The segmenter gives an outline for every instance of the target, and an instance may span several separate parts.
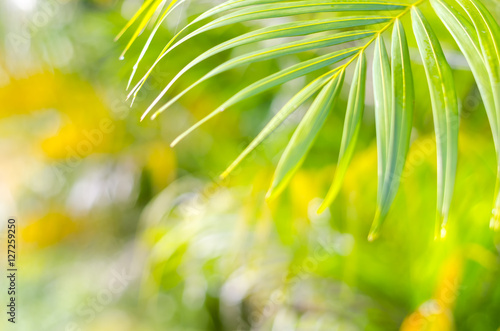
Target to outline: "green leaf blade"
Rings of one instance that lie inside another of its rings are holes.
[[[319,214],[326,209],[335,199],[339,192],[348,167],[350,163],[356,144],[361,124],[364,108],[366,81],[366,59],[363,51],[359,56],[354,74],[349,96],[344,125],[340,151],[334,179],[332,185],[318,211]]]
[[[139,24],[139,25],[133,34],[131,38],[120,56],[120,59],[123,59],[126,53],[130,48],[135,41],[139,36],[150,21],[153,16],[159,7],[164,1],[159,0],[155,0],[151,5],[142,19]],[[129,28],[128,24],[117,37],[118,38]],[[143,13],[141,12],[147,8],[142,6],[138,13]],[[135,21],[138,17],[134,16],[131,22]],[[176,4],[174,3],[178,0],[172,0],[172,4]],[[146,1],[147,4],[150,1]]]
[[[264,78],[248,86],[237,93],[210,114],[180,135],[172,142],[171,146],[175,146],[181,140],[194,130],[207,121],[223,111],[227,108],[242,100],[255,95],[291,80],[297,78],[345,59],[357,53],[360,48],[351,48],[334,52],[296,64]],[[156,116],[167,108],[185,93],[182,92],[172,99],[152,116]]]
[[[218,18],[194,31],[178,42],[181,43],[199,34],[215,28],[226,26],[232,24],[255,20],[273,18],[291,16],[316,13],[335,12],[375,11],[393,11],[406,9],[407,5],[381,1],[375,2],[363,0],[357,1],[341,0],[328,2],[324,2],[311,0],[301,0],[303,1],[283,2],[264,4],[241,9]]]
[[[453,192],[457,165],[458,143],[458,132],[459,124],[458,103],[452,71],[446,59],[436,36],[426,19],[416,7],[412,9],[412,19],[413,27],[418,46],[424,66],[430,91],[436,137],[438,169],[437,167],[438,181],[437,208],[436,237],[442,236],[446,233],[444,229],[447,220]]]
[[[134,15],[126,24],[114,39],[116,41],[121,38],[121,37],[137,20],[144,11],[150,6],[153,1],[154,0],[146,0],[137,11]]]
[[[159,61],[169,52],[170,47],[177,38],[186,30],[191,26],[198,22],[222,12],[247,6],[277,2],[281,0],[229,0],[204,12],[184,27],[170,39],[170,40],[160,53],[154,63],[143,77],[132,90],[127,99],[132,95],[133,95],[132,103],[137,95],[138,91],[143,85],[145,81]],[[172,0],[168,7],[162,15],[155,26],[154,29],[144,47],[143,51],[147,50],[149,44],[167,15],[183,2],[183,0]],[[128,83],[127,90],[132,81],[138,66],[144,55],[145,54],[141,54],[134,67]],[[124,29],[125,31],[131,23],[130,21]],[[139,11],[136,15],[140,15]]]
[[[497,127],[500,131],[500,27],[496,20],[482,3],[476,0],[457,0],[458,2],[466,12],[473,23],[476,30],[483,57],[489,77],[496,110]],[[494,206],[490,223],[490,227],[495,230],[500,230],[500,163],[497,159],[497,182],[495,190]],[[500,153],[497,148],[497,154]]]
[[[302,1],[271,3],[266,3],[241,9],[225,15],[210,22],[193,31],[176,42],[173,43],[186,29],[194,23],[193,21],[185,27],[171,39],[162,51],[153,65],[147,73],[146,78],[150,74],[153,67],[167,54],[174,49],[188,40],[200,34],[216,28],[223,27],[232,24],[245,22],[255,20],[317,13],[334,12],[376,11],[391,11],[402,10],[408,7],[408,5],[382,1],[374,2],[367,0],[354,1],[346,0],[339,0],[326,3],[316,1],[307,0]],[[134,98],[137,94],[137,92],[142,86],[145,81],[140,81],[137,87],[133,88]]]
[[[270,59],[282,56],[294,54],[310,50],[337,45],[361,39],[372,36],[377,32],[373,31],[359,31],[355,30],[330,35],[326,36],[314,37],[277,45],[252,52],[231,59],[218,66],[205,75],[189,87],[185,93],[210,78],[236,67]],[[161,92],[144,113],[143,118],[156,104],[164,95],[175,82],[185,71],[181,70],[169,83]]]
[[[135,74],[151,43],[158,30],[164,21],[168,16],[171,13],[179,6],[184,3],[185,0],[172,0],[161,16],[157,21],[145,44],[142,49],[140,54],[133,67],[128,82],[126,89],[128,90],[135,76]]]
[[[329,81],[339,70],[335,69],[319,77],[314,80],[301,90],[288,101],[273,118],[269,121],[261,132],[257,136],[221,175],[221,179],[227,177],[231,171],[233,171],[242,161],[249,154],[263,141],[292,113],[301,105]]]
[[[484,103],[493,136],[494,143],[497,151],[500,150],[499,146],[500,138],[497,123],[497,118],[500,114],[500,110],[496,109],[493,93],[487,69],[484,61],[475,29],[469,21],[445,2],[442,0],[430,0],[435,11],[453,37],[467,61],[473,74]]]
[[[408,5],[387,2],[355,1],[341,0],[328,3],[308,0],[303,1],[285,2],[266,4],[260,5],[242,9],[220,17],[204,25],[190,33],[168,48],[168,52],[195,36],[213,29],[233,24],[256,20],[316,13],[335,12],[372,11],[388,11],[401,10],[405,9]]]
[[[383,185],[385,179],[389,145],[390,127],[392,104],[391,73],[390,62],[382,36],[379,36],[376,41],[374,53],[373,66],[373,87],[375,107],[376,136],[377,142],[378,177],[377,204],[380,209],[382,202]]]
[[[394,25],[392,37],[392,55],[391,76],[392,96],[390,133],[387,163],[381,200],[381,204],[377,209],[375,217],[368,238],[371,242],[378,236],[381,226],[386,217],[390,207],[399,187],[400,178],[402,174],[409,146],[412,124],[412,120],[414,104],[414,95],[413,78],[410,58],[406,36],[402,23],[397,19]]]
[[[280,159],[273,178],[271,187],[266,196],[267,199],[271,199],[281,193],[293,176],[303,162],[317,135],[324,123],[342,86],[344,77],[344,69],[333,77],[328,84],[326,84],[318,95],[295,131],[283,154]]]

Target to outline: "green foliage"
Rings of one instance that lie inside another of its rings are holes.
[[[336,73],[322,89],[299,125],[286,148],[276,170],[272,185],[267,197],[269,198],[276,194],[280,193],[301,164],[304,158],[325,121],[328,114],[339,93],[343,83],[344,77],[344,70]]]
[[[316,56],[272,73],[237,92],[220,106],[175,139],[172,147],[202,124],[238,102],[302,76],[317,73],[316,77],[287,103],[221,176],[226,177],[233,169],[296,109],[319,91],[291,139],[279,162],[268,196],[273,197],[280,193],[300,166],[322,126],[339,92],[346,70],[351,63],[356,63],[351,85],[335,179],[319,211],[329,206],[337,196],[355,149],[364,110],[367,66],[365,57],[371,44],[375,44],[372,63],[378,157],[378,188],[377,209],[369,238],[375,239],[397,193],[409,148],[415,95],[407,35],[410,29],[416,40],[427,78],[433,115],[437,155],[437,178],[436,237],[444,236],[453,193],[457,166],[459,122],[459,108],[452,70],[440,43],[440,34],[417,7],[430,1],[435,12],[454,38],[471,67],[485,105],[499,160],[500,156],[500,27],[480,0],[457,0],[465,15],[457,11],[458,7],[454,0],[419,0],[409,4],[386,1],[340,0],[321,2],[306,0],[295,1],[259,0],[230,0],[203,13],[182,29],[168,42],[147,72],[132,89],[129,96],[135,97],[154,68],[168,53],[192,38],[213,29],[256,20],[293,17],[292,21],[263,27],[218,44],[197,57],[180,70],[144,112],[143,118],[151,112],[179,78],[196,65],[223,51],[247,44],[288,37],[307,36],[247,52],[233,58],[216,67],[172,98],[153,113],[154,118],[199,84],[225,71],[252,63],[342,44],[342,49]],[[125,30],[142,15],[142,20],[125,50],[131,45],[163,2],[147,0]],[[181,1],[172,0],[162,12],[133,70],[131,80],[158,27]],[[494,210],[491,222],[491,228],[500,229],[500,205],[499,184],[497,184]],[[392,27],[391,57],[387,53],[382,35]],[[412,27],[404,27],[401,20],[411,12]],[[340,17],[324,19],[321,14],[337,12]],[[202,25],[182,37],[187,30],[199,23]],[[325,74],[318,73],[333,65],[337,65]],[[203,24],[201,22],[215,16],[219,16]],[[322,32],[320,36],[308,36]],[[360,45],[360,39],[368,39]]]
[[[444,232],[444,227],[449,210],[454,185],[457,161],[458,143],[458,122],[459,118],[458,109],[458,104],[452,72],[450,67],[447,62],[438,40],[428,22],[419,10],[415,8],[412,12],[412,17],[413,27],[421,55],[423,60],[429,86],[433,110],[437,145],[438,161],[438,206],[438,215],[444,219],[435,223],[440,224]],[[439,235],[438,231],[435,236]]]
[[[386,99],[390,94],[391,100],[386,101],[390,106],[388,131],[384,132],[382,136],[388,136],[388,144],[386,147],[387,153],[385,174],[382,180],[379,175],[379,181],[383,180],[380,204],[377,209],[374,221],[368,239],[373,240],[378,234],[379,228],[388,212],[391,203],[395,196],[399,186],[400,177],[403,170],[406,157],[408,151],[411,129],[411,125],[414,103],[414,97],[413,80],[409,54],[405,32],[401,22],[397,19],[394,26],[392,37],[392,67],[391,80],[392,92],[385,94]]]

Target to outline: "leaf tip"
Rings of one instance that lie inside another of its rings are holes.
[[[447,222],[447,216],[446,214],[442,214],[438,212],[436,215],[436,220],[435,235],[434,237],[435,241],[443,240],[446,238],[447,232],[446,226]]]
[[[442,226],[440,232],[440,239],[445,239],[445,238],[447,234],[447,232],[446,227]]]
[[[286,186],[283,182],[277,183],[275,179],[273,179],[272,184],[267,193],[266,192],[265,200],[268,202],[270,202],[277,198],[276,197],[280,195],[285,188]]]
[[[170,145],[171,148],[173,148],[179,143],[180,139],[178,138],[176,138]]]
[[[444,226],[442,227],[438,227],[438,229],[437,229],[434,237],[434,241],[439,242],[437,241],[442,241],[446,238],[447,234],[447,231],[445,227]]]
[[[320,208],[323,207],[323,210],[335,201],[339,194],[341,186],[339,182],[338,177],[335,177],[334,181],[331,187],[321,205]]]
[[[226,179],[230,172],[231,171],[225,170],[224,172],[219,175],[219,179],[221,180],[225,180]]]
[[[495,232],[500,230],[500,215],[496,206],[492,211],[492,214],[490,219],[490,223],[489,225],[491,230],[495,231]]]
[[[328,206],[329,205],[325,203],[325,200],[323,200],[323,202],[321,204],[318,208],[316,212],[319,215],[323,213],[326,209]]]
[[[267,192],[265,196],[265,200],[268,202],[270,202],[274,199],[275,195],[272,188],[270,188]]]
[[[373,232],[375,233],[370,232],[367,238],[368,241],[370,242],[374,242],[378,237],[378,233]]]
[[[373,242],[375,240],[379,237],[380,229],[380,227],[385,217],[382,213],[381,209],[378,206],[375,214],[374,219],[367,238],[369,242]]]

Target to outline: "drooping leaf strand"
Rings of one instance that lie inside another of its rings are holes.
[[[446,59],[436,36],[426,19],[418,9],[414,7],[412,14],[413,29],[424,66],[430,91],[436,137],[437,153],[437,174],[438,180],[436,232],[435,237],[443,237],[446,233],[445,227],[447,220],[453,193],[457,163],[458,145],[458,130],[459,126],[458,103],[452,71]]]

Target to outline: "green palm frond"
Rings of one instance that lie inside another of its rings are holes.
[[[150,114],[155,118],[195,87],[216,75],[243,65],[336,45],[339,49],[290,66],[268,75],[237,92],[220,106],[184,132],[172,142],[172,147],[202,124],[240,101],[297,78],[329,68],[326,73],[319,74],[309,83],[291,98],[221,176],[225,177],[290,115],[301,105],[317,94],[281,156],[267,196],[272,198],[281,192],[301,165],[332,108],[342,87],[347,68],[353,63],[354,71],[346,111],[339,157],[332,184],[320,209],[325,209],[334,201],[340,190],[354,152],[364,110],[368,60],[365,55],[373,43],[372,77],[378,154],[378,186],[377,209],[368,239],[376,238],[395,198],[409,149],[415,93],[406,31],[401,21],[406,15],[412,18],[411,33],[416,40],[426,74],[433,114],[438,165],[437,180],[436,237],[444,236],[454,188],[458,149],[459,109],[452,71],[432,25],[417,7],[428,2],[456,42],[471,68],[485,106],[497,153],[497,161],[500,165],[500,28],[495,19],[480,0],[415,0],[412,4],[381,0],[230,0],[206,11],[194,19],[170,39],[147,71],[130,90],[129,97],[133,100],[157,64],[180,45],[194,37],[214,29],[238,23],[275,18],[291,17],[291,21],[255,29],[214,46],[195,58],[177,73],[145,111],[142,118]],[[119,35],[139,21],[138,25],[123,53],[127,51],[156,14],[155,24],[133,68],[129,84],[134,80],[135,74],[159,27],[168,15],[181,4],[184,0],[147,0]],[[244,45],[273,39],[299,37],[234,57],[216,67],[160,106],[160,102],[173,86],[187,71],[216,54]],[[500,230],[500,170],[499,166],[491,227]],[[300,20],[303,16],[313,17],[322,13],[339,13],[336,17]],[[386,48],[383,33],[392,29],[390,53]]]
[[[413,27],[427,76],[431,98],[436,136],[438,156],[438,200],[437,204],[438,214],[442,219],[437,221],[436,225],[441,224],[441,229],[438,228],[436,235],[442,230],[444,235],[446,220],[453,192],[457,162],[459,114],[458,113],[458,102],[455,89],[452,71],[447,62],[438,40],[432,29],[426,19],[418,9],[414,8],[412,11],[412,17]]]
[[[413,77],[410,62],[410,57],[405,32],[401,22],[398,18],[394,25],[392,36],[391,73],[391,82],[390,84],[392,91],[386,94],[382,97],[391,99],[382,102],[391,108],[382,110],[388,118],[388,126],[385,127],[386,131],[381,133],[388,136],[387,143],[385,147],[386,153],[386,163],[383,177],[379,176],[379,181],[382,181],[382,187],[378,194],[380,200],[369,236],[370,241],[375,239],[379,232],[379,229],[387,214],[398,189],[400,179],[404,166],[409,147],[414,101]],[[381,135],[380,129],[376,134]]]
[[[366,60],[364,54],[360,53],[354,74],[348,101],[342,138],[337,168],[332,186],[318,211],[321,212],[332,203],[340,190],[342,182],[352,156],[360,128],[364,107],[366,72]]]
[[[325,87],[323,87],[306,114],[295,131],[278,164],[272,183],[271,187],[267,195],[268,199],[280,193],[300,166],[324,122],[342,86],[344,78],[344,68],[331,77]]]

